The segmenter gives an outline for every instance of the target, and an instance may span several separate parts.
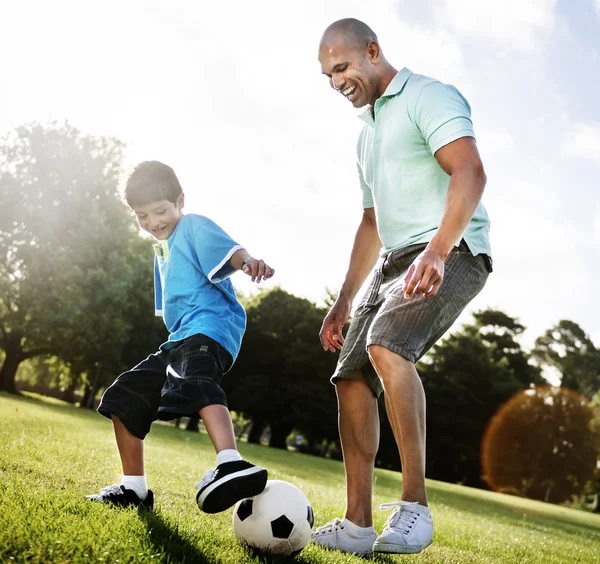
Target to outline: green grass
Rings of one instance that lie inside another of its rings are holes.
[[[0,394],[0,562],[40,563],[145,562],[176,563],[264,563],[293,561],[299,563],[362,563],[366,559],[308,545],[295,559],[277,559],[250,552],[235,541],[231,524],[231,510],[215,516],[203,515],[195,505],[195,486],[206,468],[214,466],[213,447],[204,433],[189,433],[164,424],[155,424],[146,444],[147,477],[158,501],[155,513],[140,513],[135,510],[120,510],[85,501],[84,496],[120,479],[120,467],[110,422],[97,414],[56,401],[34,397],[14,397]],[[471,563],[600,563],[600,515],[484,491],[429,480],[428,489],[435,525],[434,544],[417,556],[374,556],[374,562]],[[238,446],[244,457],[268,468],[272,479],[284,479],[302,488],[314,507],[317,526],[343,513],[345,496],[343,466],[339,462],[242,443]],[[401,474],[377,469],[374,504],[397,499],[401,485]],[[380,531],[388,513],[375,511],[375,528]]]

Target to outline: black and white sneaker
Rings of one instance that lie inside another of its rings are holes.
[[[134,491],[117,484],[102,488],[98,494],[87,495],[86,498],[91,500],[110,504],[121,507],[137,506],[146,509],[152,510],[154,503],[154,496],[152,491],[148,490],[147,496],[144,500],[140,499]]]
[[[219,513],[229,508],[242,499],[258,495],[265,489],[268,478],[268,473],[266,469],[254,465],[243,460],[219,464],[215,470],[207,470],[200,483],[195,487],[200,488],[196,498],[199,508],[206,513]]]

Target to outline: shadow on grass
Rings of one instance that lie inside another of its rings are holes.
[[[245,550],[249,557],[262,564],[279,564],[292,563],[301,564],[305,563],[307,564],[315,562],[314,555],[306,553],[302,551],[294,555],[288,556],[280,556],[270,555],[250,547],[245,547]],[[355,555],[355,557],[360,558],[366,562],[374,562],[382,564],[398,564],[398,561],[390,556],[382,554],[372,554],[363,556]],[[340,561],[349,555],[332,550],[326,552],[336,553],[340,555]]]
[[[157,551],[167,556],[169,562],[182,562],[193,564],[210,564],[215,561],[206,555],[168,523],[162,518],[159,512],[144,510],[138,510],[140,518],[147,528],[148,532],[148,537]]]

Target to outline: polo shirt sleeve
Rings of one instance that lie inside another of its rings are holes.
[[[471,116],[471,109],[469,103],[464,97],[454,86],[438,82],[432,82],[423,87],[416,101],[414,113],[415,122],[433,155],[442,147],[462,137],[475,137]]]
[[[357,163],[357,167],[358,171],[360,185],[362,192],[363,196],[362,198],[363,208],[374,208],[374,202],[372,192],[370,186],[365,182],[364,177],[360,163]]]
[[[228,263],[235,251],[244,248],[234,241],[226,232],[210,219],[206,218],[204,222],[195,230],[194,239],[195,247],[201,267],[210,282],[215,283],[221,282],[237,271]]]
[[[154,256],[154,286],[155,308],[155,316],[163,316],[163,295],[162,282],[159,267],[158,261],[158,257]]]

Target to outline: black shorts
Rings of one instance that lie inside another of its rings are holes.
[[[133,436],[144,439],[150,429],[151,423],[157,419],[168,420],[184,416],[195,416],[204,407],[216,404],[227,406],[226,397],[220,385],[221,378],[231,367],[233,363],[232,356],[219,343],[204,335],[199,334],[183,340],[170,349],[156,352],[130,370],[120,375],[111,386],[107,388],[101,399],[98,412],[108,418],[117,416]]]

